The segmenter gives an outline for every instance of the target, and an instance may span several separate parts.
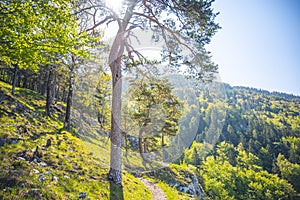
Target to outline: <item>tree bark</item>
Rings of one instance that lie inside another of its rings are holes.
[[[54,72],[54,82],[52,88],[52,94],[50,102],[52,106],[55,102],[54,101],[56,96],[56,92],[57,78],[57,72],[55,68],[53,68]]]
[[[14,71],[12,83],[12,88],[11,95],[15,95],[15,89],[17,81],[18,71],[18,65],[16,64],[14,64]]]
[[[135,5],[136,7],[137,0],[133,0],[135,1],[131,1],[122,20],[120,20],[118,32],[111,47],[109,57],[109,63],[110,69],[112,73],[112,83],[113,87],[112,98],[112,109],[111,132],[110,136],[111,142],[110,167],[110,170],[108,174],[108,178],[115,183],[120,184],[122,183],[122,152],[121,148],[122,144],[121,123],[121,102],[122,82],[121,77],[122,79],[121,63],[122,57],[124,53],[125,43],[125,37],[126,29],[132,16]]]
[[[53,65],[52,67],[50,64],[49,69],[47,84],[46,99],[46,114],[47,116],[51,116],[50,108],[51,106],[51,93],[52,79],[53,69]]]
[[[22,84],[23,82],[22,87],[24,88],[28,88],[27,84],[28,82],[28,76],[25,70],[24,72],[24,76],[23,80]]]
[[[67,99],[67,104],[65,117],[64,126],[65,129],[69,130],[70,126],[70,122],[71,108],[72,104],[73,88],[73,79],[74,73],[73,75],[74,71],[73,73],[74,69],[74,66],[72,66],[70,70],[69,79],[69,87]]]
[[[117,61],[122,59],[117,59],[112,65],[112,81],[113,85],[112,100],[112,119],[110,139],[111,139],[111,147],[110,166],[110,170],[108,175],[108,179],[118,184],[122,183],[122,151],[121,146],[122,146],[121,123],[121,91],[122,87],[121,72],[121,63]]]

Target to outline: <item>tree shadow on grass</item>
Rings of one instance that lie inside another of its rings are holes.
[[[113,181],[110,181],[110,200],[124,200],[123,188],[122,185],[114,183]]]

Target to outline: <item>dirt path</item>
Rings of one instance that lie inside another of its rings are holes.
[[[153,200],[167,200],[167,198],[165,194],[161,188],[151,181],[141,178],[139,178],[147,188],[149,188],[151,192],[153,195]]]

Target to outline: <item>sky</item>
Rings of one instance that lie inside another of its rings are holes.
[[[223,82],[228,83],[233,86],[244,86],[253,87],[270,91],[274,91],[283,92],[291,94],[300,95],[300,0],[216,0],[213,6],[215,12],[220,12],[216,19],[222,28],[218,32],[212,39],[211,43],[206,47],[212,54],[212,60],[218,64],[220,76]]]

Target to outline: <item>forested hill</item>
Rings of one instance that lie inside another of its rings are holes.
[[[233,88],[229,98],[230,102],[232,99],[232,109],[228,109],[228,113],[232,117],[228,118],[227,128],[223,131],[229,135],[231,131],[229,125],[231,125],[237,133],[241,132],[245,133],[244,136],[238,134],[238,136],[243,144],[248,144],[244,146],[251,152],[254,153],[260,152],[261,148],[266,148],[273,157],[277,157],[278,153],[282,153],[293,162],[300,163],[299,140],[294,139],[300,137],[300,97],[295,96],[282,93],[270,93],[266,91],[259,91],[254,89],[240,88]],[[247,125],[240,129],[231,119],[239,120],[241,125],[243,123]],[[233,144],[237,144],[238,140],[231,139],[227,137]],[[272,165],[266,163],[266,169],[270,170]],[[238,111],[243,115],[238,115],[234,110]],[[299,149],[289,149],[293,147]],[[263,157],[260,158],[264,161]]]
[[[299,157],[300,152],[294,151],[295,156],[291,150],[290,154],[289,156],[287,151],[288,145],[281,143],[283,138],[300,137],[300,97],[283,93],[273,92],[244,87],[232,87],[225,85],[227,98],[226,101],[226,118],[220,139],[230,142],[236,146],[240,143],[250,152],[257,154],[262,147],[267,149],[273,156],[277,156],[279,152],[291,158],[293,162],[300,162]]]
[[[208,195],[221,198],[248,199],[277,199],[294,198],[288,197],[277,196],[274,188],[281,186],[284,188],[290,188],[280,184],[275,177],[285,180],[289,184],[299,193],[300,191],[300,97],[282,93],[268,91],[245,87],[232,87],[225,83],[218,91],[223,90],[221,95],[215,95],[214,89],[209,90],[205,89],[199,94],[200,110],[200,120],[198,133],[195,141],[189,150],[185,151],[183,162],[198,166],[202,179],[202,183]]]
[[[295,95],[282,92],[279,92],[275,91],[271,92],[266,90],[254,88],[253,87],[237,86],[233,86],[233,87],[228,84],[224,84],[228,91],[233,90],[240,90],[249,93],[249,92],[253,93],[257,93],[261,95],[270,96],[276,99],[280,99],[291,100],[299,101],[300,100],[300,96]]]
[[[219,122],[218,127],[221,131],[217,142],[225,141],[229,142],[236,146],[241,142],[246,150],[256,154],[262,147],[268,149],[273,156],[276,156],[279,152],[291,158],[293,162],[300,162],[299,155],[289,155],[287,151],[289,145],[281,143],[283,138],[287,138],[300,137],[300,97],[288,94],[275,92],[270,92],[253,88],[243,87],[232,87],[226,83],[225,85],[224,96],[214,96],[211,99],[211,94],[207,93],[200,95],[200,118],[199,133],[197,137],[198,142],[205,139],[206,130],[215,122]],[[213,110],[220,115],[214,118],[212,110]],[[300,153],[295,151],[294,151],[295,154]]]

